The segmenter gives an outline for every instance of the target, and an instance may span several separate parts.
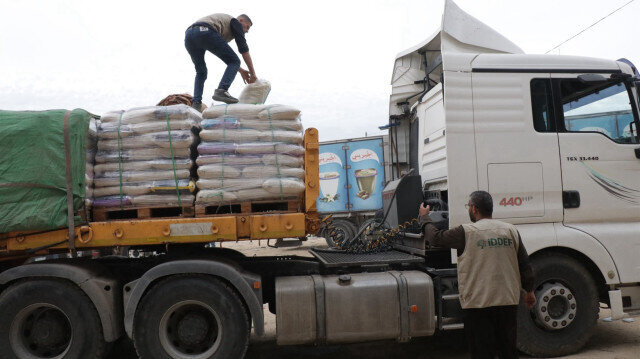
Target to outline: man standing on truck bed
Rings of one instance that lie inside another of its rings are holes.
[[[472,358],[518,358],[519,354],[516,346],[517,332],[517,310],[521,294],[521,288],[525,289],[524,303],[528,309],[532,308],[536,301],[533,291],[534,281],[533,270],[517,229],[511,224],[492,219],[493,204],[491,195],[483,190],[471,193],[467,207],[472,224],[465,224],[449,230],[438,230],[431,222],[429,215],[429,206],[420,205],[419,214],[425,240],[434,246],[458,249],[458,282],[461,304],[465,317],[464,322],[465,330]]]
[[[201,110],[204,83],[207,77],[207,69],[205,61],[205,52],[208,50],[222,60],[227,66],[218,87],[214,92],[213,99],[229,104],[239,102],[229,94],[228,90],[235,78],[237,72],[239,71],[245,83],[253,83],[257,79],[244,34],[248,32],[253,23],[247,15],[243,14],[235,18],[226,14],[216,13],[199,19],[186,30],[185,37],[185,46],[195,66],[196,74],[194,88],[193,107]],[[228,44],[233,39],[235,39],[238,50],[242,55],[248,71],[240,67],[241,63],[238,57]]]

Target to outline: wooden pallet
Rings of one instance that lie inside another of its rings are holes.
[[[220,215],[239,214],[261,213],[270,212],[278,213],[297,212],[302,203],[299,199],[294,200],[270,201],[254,201],[232,202],[219,205],[215,204],[216,205],[195,205],[195,217],[203,217]]]
[[[194,207],[191,203],[190,205],[178,206],[157,206],[137,207],[125,206],[123,210],[121,207],[95,208],[92,211],[92,217],[93,221],[101,221],[123,219],[139,219],[162,218],[189,217],[194,217]]]

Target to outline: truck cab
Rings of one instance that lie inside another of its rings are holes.
[[[572,56],[526,54],[508,39],[461,10],[451,1],[446,1],[441,29],[421,43],[397,55],[393,71],[389,111],[389,137],[395,139],[391,153],[398,153],[394,161],[406,171],[412,169],[421,176],[424,197],[440,199],[448,205],[449,228],[469,221],[464,205],[474,190],[487,190],[494,199],[494,218],[516,224],[538,274],[538,304],[521,330],[539,333],[540,340],[522,349],[529,352],[572,331],[587,315],[589,326],[595,325],[598,301],[610,304],[614,317],[621,317],[623,310],[640,308],[640,267],[637,256],[640,251],[640,141],[638,135],[638,72],[630,62]],[[550,271],[572,273],[566,276],[546,274]],[[584,298],[574,304],[571,298]],[[579,280],[581,272],[588,278]]]

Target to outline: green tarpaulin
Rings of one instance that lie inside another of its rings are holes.
[[[0,233],[28,230],[48,230],[67,227],[67,211],[64,124],[65,110],[51,110],[49,111],[0,111]],[[75,214],[82,206],[85,194],[85,175],[87,135],[92,114],[77,108],[71,112],[68,122],[72,177],[72,189]]]

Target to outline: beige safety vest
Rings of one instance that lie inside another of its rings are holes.
[[[519,304],[521,285],[517,254],[519,245],[517,229],[513,225],[493,219],[483,219],[475,223],[463,225],[465,236],[465,248],[463,253],[458,259],[458,277],[461,308],[483,308],[495,306],[514,305]]]
[[[206,23],[212,26],[220,35],[227,43],[234,39],[230,24],[233,17],[230,15],[220,13],[216,13],[202,18],[197,21]]]

